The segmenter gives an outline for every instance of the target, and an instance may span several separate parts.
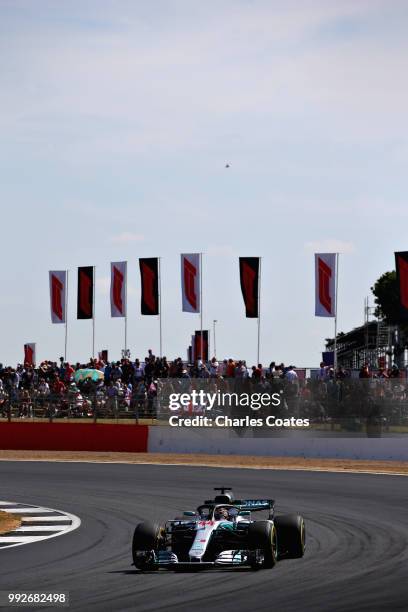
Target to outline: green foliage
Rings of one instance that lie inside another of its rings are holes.
[[[371,290],[375,298],[374,301],[376,305],[375,313],[374,313],[377,318],[382,319],[389,324],[398,324],[400,317],[399,288],[398,290],[396,271],[392,271],[390,272],[386,272],[380,276],[371,288]]]

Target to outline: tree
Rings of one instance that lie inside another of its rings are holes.
[[[398,326],[398,330],[397,341],[394,345],[394,355],[395,361],[400,368],[405,365],[404,360],[405,349],[408,347],[408,324],[401,317],[401,312],[399,290],[396,272],[386,272],[378,278],[371,290],[375,297],[376,310],[375,311],[375,316],[383,320],[388,324]]]
[[[400,312],[400,307],[399,290],[395,271],[386,272],[380,276],[371,288],[371,290],[375,298],[374,301],[376,305],[375,313],[374,313],[377,318],[382,319],[387,323],[391,325],[395,325],[399,323],[401,319]]]

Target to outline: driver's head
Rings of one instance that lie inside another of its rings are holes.
[[[229,518],[229,513],[227,508],[225,507],[218,507],[215,512],[215,518],[219,520],[222,519],[228,520]]]

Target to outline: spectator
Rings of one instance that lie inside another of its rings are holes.
[[[65,362],[64,375],[64,382],[66,383],[70,383],[73,379],[74,373],[75,371],[73,367],[67,362],[66,364]]]
[[[298,379],[298,376],[293,365],[290,365],[288,369],[285,374],[285,379],[291,383],[297,383]]]
[[[394,364],[392,367],[391,372],[389,377],[392,378],[399,378],[400,376],[400,372],[398,366]]]
[[[235,374],[235,369],[236,365],[233,359],[231,358],[229,358],[227,363],[226,372],[225,374],[227,378],[233,378]]]
[[[217,361],[216,357],[213,357],[211,360],[209,368],[211,378],[216,378],[218,375],[219,366],[219,362]]]
[[[368,364],[364,364],[361,368],[359,374],[359,378],[361,379],[365,379],[370,378],[370,374],[368,366]]]
[[[255,381],[259,381],[262,375],[263,371],[262,364],[258,364],[258,366],[257,367],[253,366],[252,369],[252,377]]]
[[[108,411],[116,415],[117,411],[117,406],[118,388],[111,379],[107,391],[107,401],[106,406]]]
[[[222,377],[226,376],[228,363],[227,359],[224,359],[222,363],[221,361],[219,364],[218,370],[217,372],[218,376]]]
[[[323,381],[327,379],[328,375],[328,369],[324,362],[320,362],[320,367],[318,375],[319,380],[321,380]]]

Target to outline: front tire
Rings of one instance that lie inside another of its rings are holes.
[[[249,530],[248,535],[250,548],[254,550],[261,550],[263,555],[263,560],[262,565],[256,564],[255,569],[262,567],[266,569],[274,567],[277,561],[277,531],[274,523],[267,521],[257,521],[249,525]]]
[[[133,562],[136,568],[142,570],[154,570],[158,569],[158,566],[154,559],[152,551],[157,555],[160,545],[162,530],[161,526],[157,523],[141,523],[136,526],[133,537],[132,546],[132,552]],[[140,553],[146,552],[145,556]]]
[[[275,518],[274,522],[278,533],[279,553],[279,557],[289,558],[293,559],[303,557],[306,545],[306,538],[305,525],[303,517],[299,515],[283,515]]]

